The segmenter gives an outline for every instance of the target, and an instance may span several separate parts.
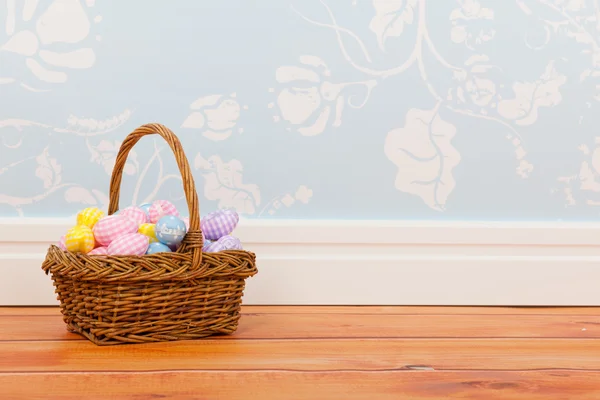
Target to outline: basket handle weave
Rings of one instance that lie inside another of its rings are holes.
[[[194,181],[189,164],[188,160],[184,153],[182,145],[176,135],[169,128],[157,123],[152,123],[140,126],[127,136],[122,143],[117,156],[110,183],[110,198],[108,210],[108,214],[111,215],[118,210],[119,204],[121,180],[123,171],[129,152],[143,136],[157,134],[161,136],[169,145],[174,154],[182,178],[183,186],[189,210],[189,229],[183,242],[177,252],[192,252],[192,269],[202,268],[202,255],[203,239],[200,224],[198,199]]]

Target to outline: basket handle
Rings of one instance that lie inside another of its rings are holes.
[[[111,215],[118,210],[119,205],[120,189],[123,171],[129,152],[143,136],[157,134],[161,136],[169,145],[174,154],[177,164],[181,174],[184,190],[190,215],[189,224],[189,230],[185,238],[177,252],[186,252],[191,250],[192,254],[192,269],[200,268],[202,264],[202,255],[203,239],[200,224],[198,199],[193,176],[192,175],[188,160],[184,153],[182,145],[176,135],[169,128],[157,123],[152,123],[140,126],[127,136],[122,143],[117,155],[110,183],[110,198],[108,210],[108,214]]]

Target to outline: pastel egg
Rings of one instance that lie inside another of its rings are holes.
[[[173,203],[166,200],[157,200],[149,207],[148,211],[151,223],[157,223],[159,219],[167,215],[179,217],[179,213]]]
[[[102,247],[98,247],[89,252],[88,255],[107,255],[108,253],[108,248],[106,247],[100,246]]]
[[[112,215],[103,218],[97,222],[94,227],[93,232],[97,242],[102,246],[107,246],[111,244],[111,242],[120,237],[125,235],[137,232],[138,226],[136,222],[128,218],[121,215]]]
[[[155,230],[155,224],[147,223],[143,223],[145,224],[141,224],[138,230],[138,233],[142,234],[149,237],[150,241],[150,243],[153,243],[158,241],[156,237]]]
[[[134,206],[130,206],[122,210],[119,215],[124,216],[131,219],[136,222],[138,226],[145,223],[149,223],[149,217],[144,210],[138,207]]]
[[[169,244],[169,248],[174,252],[178,250],[182,243],[180,243],[182,242],[170,245]],[[201,232],[202,239],[204,244],[206,244],[207,241],[204,238],[204,236]]]
[[[207,214],[201,221],[201,229],[204,234],[204,237],[209,240],[217,240],[222,237],[231,234],[236,227],[239,221],[239,216],[235,210],[231,209],[223,209]]]
[[[64,251],[68,251],[67,250],[65,243],[65,239],[66,235],[62,235],[60,239],[57,245],[58,245],[59,248]]]
[[[189,217],[182,217],[181,220],[185,223],[186,227],[186,228],[189,232]]]
[[[155,231],[156,237],[161,243],[172,246],[181,243],[187,232],[185,224],[179,217],[168,215],[160,218],[156,225]]]
[[[149,210],[152,205],[151,203],[146,203],[142,204],[138,207],[141,209],[148,215],[148,222],[150,219]]]
[[[228,235],[222,237],[218,240],[209,244],[208,244],[203,247],[203,251],[209,253],[222,251],[227,250],[242,250],[242,246],[240,241],[238,238]]]
[[[123,256],[129,255],[136,256],[145,254],[149,246],[149,239],[147,236],[137,233],[131,233],[117,238],[110,243],[107,250],[108,255]]]
[[[158,242],[153,242],[155,243],[150,243],[146,252],[146,254],[152,254],[162,252],[171,252],[172,250],[166,245],[162,243]]]
[[[88,228],[93,228],[98,221],[105,216],[105,213],[97,207],[90,207],[80,211],[77,215],[77,225],[84,225],[90,227]]]
[[[65,246],[68,251],[76,253],[87,253],[94,249],[95,245],[94,235],[93,234],[92,229],[87,226],[83,225],[79,225],[72,228],[66,233],[65,238]]]

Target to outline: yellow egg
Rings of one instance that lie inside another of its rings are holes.
[[[150,238],[150,243],[153,243],[158,241],[155,234],[155,224],[149,223],[144,223],[139,226],[138,233],[142,234]]]
[[[88,227],[93,228],[98,221],[105,216],[105,213],[97,207],[90,207],[85,209],[78,213],[77,218],[77,225],[83,225]]]
[[[65,238],[65,246],[68,251],[78,253],[87,253],[94,249],[95,241],[92,229],[87,226],[83,225],[79,225],[72,228],[66,233]]]

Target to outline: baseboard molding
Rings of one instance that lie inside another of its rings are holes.
[[[448,305],[535,306],[600,305],[600,223],[507,223],[427,222],[287,220],[283,221],[243,220],[236,232],[248,250],[256,251],[259,274],[248,280],[244,304],[335,305]],[[48,245],[56,241],[70,226],[70,219],[0,219],[0,305],[57,305],[51,280],[39,269]]]

